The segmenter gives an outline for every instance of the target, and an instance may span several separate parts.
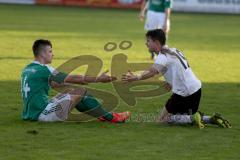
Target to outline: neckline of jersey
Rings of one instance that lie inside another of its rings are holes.
[[[40,66],[44,66],[46,65],[42,64],[38,61],[35,60],[31,63],[42,65]]]

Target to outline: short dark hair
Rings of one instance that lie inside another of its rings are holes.
[[[158,40],[159,41],[161,45],[165,45],[166,41],[166,36],[163,30],[161,29],[153,29],[155,30],[150,30],[146,33],[146,37],[149,37],[154,40]]]
[[[52,45],[50,41],[49,40],[39,39],[35,41],[32,47],[33,52],[34,56],[38,56],[40,52],[43,48],[43,47],[47,46],[51,46],[52,48]]]

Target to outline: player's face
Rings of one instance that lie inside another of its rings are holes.
[[[150,53],[151,52],[158,52],[158,48],[159,48],[157,41],[154,41],[151,37],[147,37],[146,41],[146,45],[148,48]]]
[[[50,64],[52,61],[53,55],[52,51],[52,47],[48,45],[49,46],[45,46],[43,50],[42,57],[44,60],[45,64]]]

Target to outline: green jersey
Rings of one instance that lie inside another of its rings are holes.
[[[149,5],[148,10],[154,11],[157,12],[165,12],[166,7],[167,8],[171,8],[172,6],[172,0],[147,0],[149,1]]]
[[[35,61],[34,62],[28,65],[23,69],[21,77],[21,90],[23,102],[23,109],[22,118],[25,120],[37,120],[40,113],[44,110],[48,103],[48,94],[50,85],[49,84],[49,78],[52,73],[54,69],[52,67],[45,65],[39,63],[39,62]]]

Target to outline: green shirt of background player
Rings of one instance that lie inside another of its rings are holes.
[[[94,77],[83,75],[69,75],[59,72],[52,67],[47,64],[51,64],[53,58],[52,45],[50,41],[41,39],[35,41],[32,48],[33,48],[34,60],[33,62],[29,64],[23,69],[21,77],[21,90],[23,102],[23,106],[22,119],[26,120],[43,121],[47,122],[52,121],[64,121],[68,119],[68,116],[73,108],[75,108],[79,111],[87,114],[97,118],[100,120],[114,122],[112,123],[123,122],[130,117],[130,112],[114,113],[108,112],[102,108],[101,103],[99,103],[97,99],[89,94],[85,88],[81,87],[75,88],[67,87],[66,83],[79,84],[98,83],[100,82],[105,83],[110,82],[116,80],[116,78],[106,74],[107,72],[102,73],[99,77]],[[62,87],[66,88],[63,93],[61,93],[49,100],[48,97],[48,93],[50,88],[57,88]]]
[[[170,16],[172,4],[172,0],[144,0],[142,3],[139,17],[141,21],[143,21],[145,16],[147,10],[147,12],[145,26],[145,30],[162,29],[165,33],[166,34],[169,32],[170,28]]]

